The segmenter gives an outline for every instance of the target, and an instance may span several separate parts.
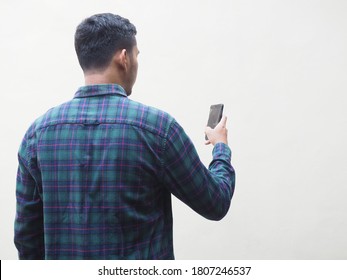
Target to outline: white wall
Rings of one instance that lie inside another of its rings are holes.
[[[233,151],[233,164],[237,173],[236,190],[232,206],[226,218],[220,222],[207,221],[178,201],[174,201],[174,229],[175,251],[177,259],[347,259],[347,147],[346,81],[347,71],[347,2],[343,0],[263,0],[179,0],[171,1],[149,0],[60,1],[26,0],[0,0],[0,12],[1,136],[0,217],[0,259],[15,259],[17,255],[13,242],[13,224],[15,209],[15,181],[17,165],[16,153],[24,133],[32,121],[51,107],[70,99],[78,87],[83,84],[83,76],[74,53],[73,38],[76,26],[86,17],[98,12],[113,12],[128,18],[137,26],[140,65],[138,79],[131,98],[165,110],[175,116],[191,137],[203,161],[208,164],[211,157],[211,147],[204,146],[203,133],[210,104],[224,102],[228,122],[230,145]]]

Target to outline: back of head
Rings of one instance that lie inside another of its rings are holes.
[[[137,34],[136,28],[129,20],[118,15],[107,13],[97,14],[83,20],[77,27],[75,35],[75,48],[79,62],[84,72],[91,70],[103,70],[108,66],[113,56],[118,50],[125,49],[130,52],[132,48],[136,43],[135,38],[136,32]]]

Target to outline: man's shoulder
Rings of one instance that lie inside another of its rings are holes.
[[[58,116],[61,112],[65,108],[69,106],[73,100],[71,100],[58,105],[53,107],[49,109],[34,120],[29,127],[28,131],[27,132],[28,136],[35,134],[36,131],[48,126],[59,119]]]
[[[140,102],[129,99],[129,105],[130,112],[129,121],[139,126],[144,129],[146,129],[152,132],[164,135],[166,135],[168,130],[171,125],[175,120],[173,116],[163,110],[159,109],[155,107],[144,104]]]

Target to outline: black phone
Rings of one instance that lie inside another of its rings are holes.
[[[208,119],[207,126],[211,127],[212,129],[215,128],[220,121],[222,117],[223,114],[224,104],[216,104],[210,106],[209,118]],[[206,134],[205,136],[205,140],[208,140],[208,138]]]

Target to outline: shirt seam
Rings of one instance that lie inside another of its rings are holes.
[[[161,167],[161,177],[159,178],[163,178],[164,176],[165,164],[164,157],[167,146],[168,138],[169,131],[170,131],[172,127],[175,123],[175,119],[173,119],[169,125],[168,124],[167,129],[165,133],[165,137],[163,139],[163,143],[161,153],[160,159]]]
[[[152,134],[157,135],[162,138],[165,138],[167,135],[167,131],[162,132],[146,126],[135,123],[137,122],[127,121],[102,121],[102,122],[91,120],[93,122],[85,122],[89,120],[88,119],[86,119],[80,122],[66,121],[54,123],[50,123],[40,126],[36,128],[36,131],[40,131],[48,127],[52,127],[55,126],[68,124],[75,125],[88,125],[109,124],[124,124],[140,128],[141,129],[145,130]]]

